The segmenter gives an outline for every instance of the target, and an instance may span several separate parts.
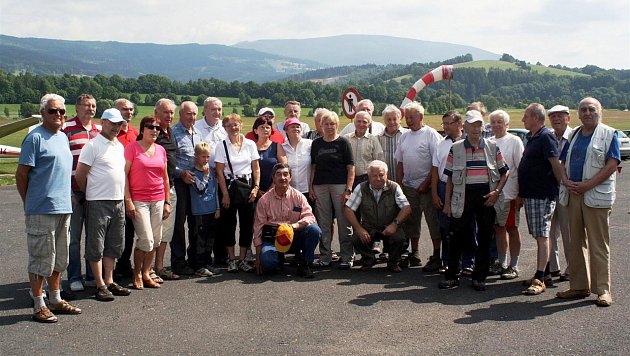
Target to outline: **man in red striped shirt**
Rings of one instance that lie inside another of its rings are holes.
[[[84,290],[81,271],[81,254],[80,250],[81,242],[81,236],[85,219],[85,195],[80,189],[76,182],[75,175],[79,155],[84,145],[99,134],[101,130],[101,126],[93,122],[92,119],[96,113],[96,100],[92,95],[86,94],[80,94],[76,101],[76,116],[65,123],[63,132],[67,135],[73,159],[71,185],[72,183],[72,201],[73,211],[70,223],[70,237],[69,252],[68,279],[71,291],[80,291]],[[90,279],[91,273],[88,267],[86,274],[86,279]]]

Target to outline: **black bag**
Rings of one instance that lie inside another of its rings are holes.
[[[278,226],[268,225],[264,225],[262,229],[261,239],[265,242],[268,242],[275,243],[276,235],[277,229],[278,231]]]
[[[241,207],[248,204],[250,193],[251,195],[252,188],[246,178],[235,178],[233,170],[230,160],[227,145],[225,139],[223,142],[229,167],[232,174],[231,175],[228,186],[228,191],[230,199],[230,205],[234,207]]]

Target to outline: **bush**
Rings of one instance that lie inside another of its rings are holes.
[[[26,102],[24,102],[20,104],[20,106],[19,113],[21,117],[26,118],[36,114],[39,114],[39,106],[40,105]]]

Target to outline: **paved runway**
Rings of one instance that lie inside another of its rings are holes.
[[[382,263],[370,272],[327,270],[317,272],[314,280],[307,281],[291,274],[262,278],[249,273],[224,274],[210,278],[192,278],[165,283],[160,290],[133,291],[129,297],[118,297],[111,303],[96,302],[89,290],[81,294],[75,303],[84,310],[78,317],[61,315],[57,324],[41,324],[31,321],[31,302],[28,294],[23,209],[15,187],[0,187],[0,237],[3,247],[0,252],[0,354],[211,354],[215,355],[344,354],[378,355],[389,354],[594,354],[628,355],[630,351],[629,298],[630,242],[630,171],[625,170],[618,178],[618,198],[611,217],[612,280],[614,304],[609,309],[594,306],[595,295],[585,300],[565,301],[554,299],[555,292],[568,288],[568,283],[558,283],[539,296],[523,296],[521,281],[531,276],[535,268],[535,243],[522,225],[521,277],[513,281],[502,281],[490,276],[486,292],[475,292],[466,279],[458,289],[443,291],[436,287],[442,276],[424,273],[417,267],[396,275],[389,274]],[[423,263],[431,253],[427,228],[423,225],[422,248]]]

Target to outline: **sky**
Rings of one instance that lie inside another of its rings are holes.
[[[241,0],[189,0],[171,1],[149,0],[112,0],[104,1],[80,0],[0,0],[0,34],[22,37],[143,43],[178,44],[189,43],[232,45],[239,42],[266,39],[295,39],[321,37],[345,34],[377,34],[473,46],[499,54],[507,53],[521,60],[548,65],[559,64],[570,67],[582,67],[589,64],[605,68],[630,69],[630,0],[573,0],[569,1],[539,0],[475,0],[438,1],[416,0],[325,0],[307,1],[285,0],[249,1]]]

